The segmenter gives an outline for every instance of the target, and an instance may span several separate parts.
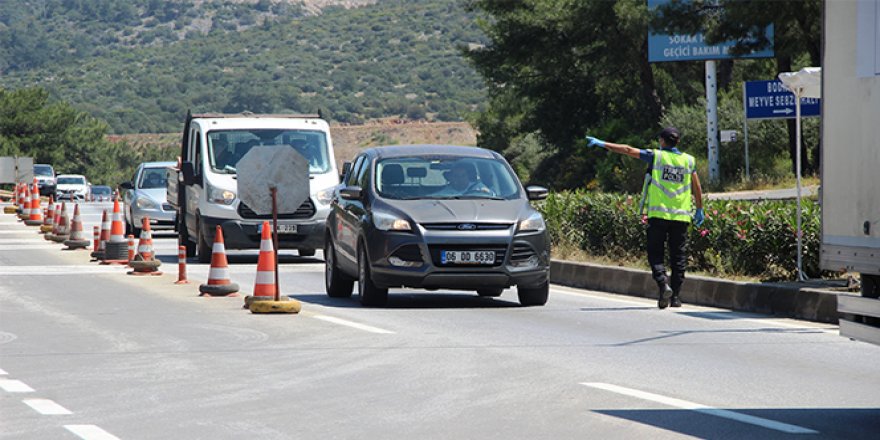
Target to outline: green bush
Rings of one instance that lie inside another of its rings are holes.
[[[689,234],[689,270],[698,270],[721,276],[730,275],[752,276],[767,280],[795,279],[796,275],[797,242],[796,237],[796,201],[707,201],[704,205],[706,219],[701,228],[691,227]],[[645,255],[646,220],[638,213],[639,195],[632,195],[573,191],[552,193],[539,207],[545,218],[553,246],[567,246],[583,250],[593,255],[624,259],[639,259]],[[824,275],[819,267],[820,209],[815,200],[802,200],[803,254],[803,267],[807,277],[818,277]]]

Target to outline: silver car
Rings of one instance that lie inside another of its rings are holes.
[[[356,281],[361,302],[365,305],[384,305],[388,298],[388,288],[400,287],[469,290],[486,297],[500,296],[504,288],[516,285],[520,304],[528,306],[545,304],[548,298],[549,240],[542,216],[529,203],[547,197],[548,190],[534,185],[524,189],[506,160],[496,152],[472,147],[428,145],[380,147],[363,150],[346,172],[344,180],[337,191],[327,223],[324,254],[326,290],[330,297],[349,297]]]
[[[139,235],[144,217],[149,216],[151,230],[173,230],[175,226],[176,213],[167,202],[166,191],[166,169],[175,166],[176,162],[146,162],[139,165],[131,181],[119,184],[123,190],[124,214],[127,234]]]

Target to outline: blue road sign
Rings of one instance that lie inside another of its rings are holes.
[[[765,80],[763,81],[745,81],[744,103],[746,111],[746,119],[752,119],[795,118],[795,97],[793,93],[786,89],[780,80]],[[820,115],[820,99],[812,98],[801,98],[801,117],[815,117]]]
[[[715,60],[739,58],[765,58],[775,56],[772,47],[767,49],[733,57],[728,51],[737,43],[733,40],[714,45],[708,45],[705,41],[702,33],[691,35],[674,35],[649,33],[648,39],[649,51],[649,62],[664,62],[698,60]],[[654,9],[663,4],[669,3],[671,0],[648,0],[648,9]],[[774,36],[774,31],[771,23],[765,31],[768,38],[772,43]]]

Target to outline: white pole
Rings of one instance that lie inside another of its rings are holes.
[[[720,180],[719,169],[719,164],[717,124],[717,94],[716,65],[714,60],[709,60],[705,62],[705,81],[707,105],[707,136],[708,146],[709,180],[717,184]]]
[[[803,273],[802,264],[802,228],[801,205],[801,113],[801,89],[795,89],[794,92],[796,100],[796,177],[797,199],[797,224],[796,228],[797,242],[797,260],[798,282],[807,280]]]
[[[750,178],[749,145],[748,136],[748,125],[747,106],[747,102],[746,85],[743,81],[743,107],[744,141],[745,165],[745,176],[748,181]]]

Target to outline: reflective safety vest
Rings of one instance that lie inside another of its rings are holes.
[[[653,151],[654,157],[650,181],[648,185],[647,202],[648,217],[687,222],[691,222],[691,180],[692,174],[695,170],[695,161],[693,156],[685,153],[678,154],[668,151],[658,149]]]

